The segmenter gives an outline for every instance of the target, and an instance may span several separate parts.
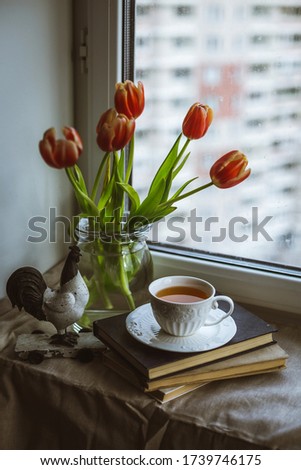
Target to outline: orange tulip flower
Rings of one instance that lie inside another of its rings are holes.
[[[71,127],[64,127],[62,130],[66,140],[60,139],[56,139],[56,132],[54,128],[51,128],[44,132],[43,138],[39,143],[39,150],[42,157],[48,165],[54,168],[60,169],[74,166],[78,159],[83,149],[81,138],[75,129]]]
[[[183,121],[182,128],[183,133],[188,139],[193,140],[199,139],[205,135],[213,119],[213,110],[207,105],[203,105],[197,102],[191,106],[186,115]]]
[[[138,118],[142,113],[144,109],[145,101],[144,92],[144,88],[143,83],[139,81],[137,87],[131,80],[127,80],[123,83],[117,83],[115,88],[116,88],[114,99],[115,101],[115,107],[118,112],[125,115],[129,118]]]
[[[251,168],[247,169],[248,161],[247,157],[244,154],[237,150],[232,150],[223,156],[214,163],[210,170],[210,176],[213,184],[220,188],[229,188],[234,186],[240,183],[246,179],[251,173]]]
[[[115,108],[109,108],[106,112],[102,114],[99,120],[96,131],[97,131],[97,143],[101,150],[108,152],[120,150],[126,146],[132,137],[134,133],[135,127],[135,120],[126,116],[122,114],[118,114]]]

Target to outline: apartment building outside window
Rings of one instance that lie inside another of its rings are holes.
[[[146,110],[137,123],[137,170],[133,181],[143,197],[146,192],[151,173],[155,171],[181,129],[182,120],[191,104],[197,101],[210,105],[215,113],[213,124],[204,139],[191,144],[191,155],[179,185],[195,174],[205,183],[211,165],[217,158],[231,149],[238,148],[248,156],[252,172],[251,177],[241,185],[229,190],[210,189],[178,204],[177,221],[165,220],[155,232],[155,241],[174,246],[183,246],[215,254],[226,255],[300,269],[301,263],[301,161],[300,153],[301,97],[301,1],[256,1],[190,0],[184,3],[177,0],[136,0],[136,80],[142,80],[145,86]]]

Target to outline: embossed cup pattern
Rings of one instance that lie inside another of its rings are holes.
[[[157,321],[163,330],[172,335],[177,336],[187,336],[194,333],[205,324],[206,317],[205,305],[193,305],[185,306],[185,310],[183,309],[183,305],[171,304],[164,303],[158,299],[152,299],[151,303],[154,316]]]
[[[183,305],[167,305],[162,302],[153,301],[152,304],[153,313],[155,318],[163,330],[171,335],[178,336],[189,336],[196,332],[205,323],[205,319],[204,315],[197,306],[190,306],[183,312]]]
[[[206,327],[218,324],[226,318],[231,315],[234,309],[234,303],[230,297],[221,295],[215,296],[215,289],[209,282],[199,279],[186,276],[170,276],[154,281],[150,284],[149,289],[151,297],[151,304],[154,317],[164,331],[169,334],[175,336],[188,336],[193,334],[202,327]],[[193,303],[177,303],[168,301],[155,296],[158,289],[158,285],[181,285],[181,282],[187,285],[192,283],[200,288],[205,288],[210,298]],[[229,307],[228,311],[223,311],[224,314],[215,316],[213,313],[218,306],[218,299],[228,303]]]

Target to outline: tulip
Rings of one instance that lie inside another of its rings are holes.
[[[64,127],[62,130],[66,140],[60,139],[56,139],[56,132],[54,128],[51,128],[45,131],[43,138],[39,143],[39,150],[42,157],[48,165],[54,168],[60,169],[74,166],[78,159],[83,149],[83,147],[80,136],[74,128],[70,127]]]
[[[143,83],[139,81],[137,87],[131,80],[127,80],[123,83],[117,83],[115,88],[116,88],[114,100],[115,102],[115,107],[118,113],[126,115],[128,118],[132,118],[136,119],[141,115],[144,109],[145,102],[144,93],[144,88]]]
[[[237,150],[232,150],[223,156],[214,163],[210,170],[210,176],[213,184],[220,188],[229,188],[234,186],[240,183],[248,177],[251,173],[251,169],[246,169],[248,162],[247,158],[244,154]]]
[[[65,126],[62,130],[63,133],[66,139],[75,143],[81,153],[83,149],[83,145],[80,137],[77,131],[72,127],[67,127]]]
[[[104,112],[101,116],[98,123],[96,131],[97,131],[97,143],[101,150],[108,152],[116,151],[121,149],[126,146],[131,139],[134,133],[135,127],[135,120],[126,116],[122,114],[118,114],[115,108],[111,108]]]
[[[207,105],[203,105],[197,102],[191,106],[186,115],[183,121],[182,128],[183,133],[188,139],[193,140],[199,139],[205,135],[213,119],[213,110]]]

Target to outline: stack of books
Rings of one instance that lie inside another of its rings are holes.
[[[275,340],[273,336],[277,329],[241,306],[237,304],[232,315],[237,327],[236,333],[228,343],[215,349],[198,352],[186,353],[162,350],[153,348],[138,341],[126,330],[126,318],[128,314],[124,314],[95,321],[93,325],[94,335],[108,347],[103,356],[104,363],[120,375],[160,402],[166,402],[213,381],[278,371],[286,366],[288,356]]]

